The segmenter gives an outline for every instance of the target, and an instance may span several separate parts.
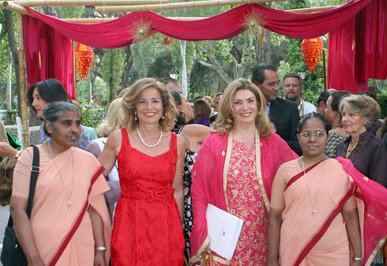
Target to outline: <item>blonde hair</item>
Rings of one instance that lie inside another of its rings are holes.
[[[380,107],[378,103],[371,97],[364,95],[352,95],[342,99],[340,103],[340,107],[339,109],[342,115],[344,109],[348,110],[351,113],[361,116],[364,120],[364,126],[368,129],[372,128],[375,124],[375,122],[379,119],[380,113]]]
[[[142,92],[146,89],[150,88],[154,88],[158,90],[160,94],[161,99],[163,108],[163,114],[164,118],[160,119],[159,123],[163,131],[170,131],[174,125],[176,116],[178,112],[173,99],[163,84],[155,79],[151,78],[144,78],[137,80],[123,96],[122,100],[123,114],[124,115],[123,124],[133,130],[137,127],[139,121],[135,119],[135,107],[139,100]]]
[[[100,136],[105,137],[107,137],[110,133],[116,129],[121,128],[122,122],[122,98],[117,98],[110,103],[105,121],[98,125],[97,128],[97,132]]]
[[[261,91],[250,81],[246,79],[239,78],[230,83],[225,90],[223,99],[220,103],[218,115],[216,120],[213,126],[213,131],[223,134],[231,131],[234,125],[233,114],[233,100],[237,91],[242,90],[247,90],[251,91],[254,95],[256,99],[258,112],[255,121],[255,125],[260,136],[264,137],[268,137],[274,130],[274,126],[269,120],[265,113],[266,101]]]

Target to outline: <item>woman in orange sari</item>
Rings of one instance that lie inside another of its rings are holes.
[[[364,183],[366,179],[353,169],[345,159],[338,160],[325,157],[325,148],[328,138],[328,124],[326,120],[321,114],[312,113],[307,115],[300,121],[298,137],[303,154],[301,158],[285,163],[279,168],[273,183],[270,213],[269,234],[269,265],[322,265],[326,266],[347,265],[362,265],[371,257],[371,252],[375,247],[387,234],[387,222],[384,217],[387,195],[383,187],[376,183],[367,179],[367,187]],[[369,192],[371,187],[375,194],[370,196]],[[373,228],[378,227],[377,233]],[[368,205],[366,210],[364,204]]]
[[[28,265],[86,265],[107,265],[109,258],[110,224],[109,216],[104,198],[104,194],[109,188],[102,174],[103,169],[96,158],[92,154],[75,147],[81,132],[80,122],[81,116],[79,108],[73,104],[66,102],[56,102],[50,104],[44,112],[44,123],[45,131],[51,138],[50,142],[38,145],[40,157],[40,172],[37,180],[30,219],[26,214],[27,198],[28,200],[32,160],[32,147],[25,149],[20,156],[14,171],[12,196],[11,201],[11,212],[17,237],[22,247],[28,261]]]

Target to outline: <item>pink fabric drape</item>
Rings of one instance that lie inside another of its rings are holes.
[[[255,16],[262,20],[262,26],[271,31],[293,38],[311,38],[320,36],[329,32],[336,32],[332,35],[337,37],[331,43],[347,42],[352,36],[342,28],[354,30],[356,46],[355,56],[347,45],[329,55],[330,65],[330,85],[339,89],[346,89],[354,83],[354,90],[363,88],[361,83],[358,87],[357,81],[350,84],[345,80],[346,88],[335,86],[335,82],[339,82],[337,77],[343,78],[343,68],[350,66],[354,71],[352,75],[363,82],[372,77],[387,77],[387,62],[379,63],[380,59],[386,58],[386,4],[386,0],[353,0],[347,3],[327,11],[310,14],[296,14],[269,8],[256,4],[250,4],[242,5],[222,14],[205,19],[193,21],[185,21],[171,20],[151,12],[133,12],[109,22],[94,24],[79,24],[64,21],[54,17],[45,15],[28,8],[29,12],[39,20],[50,26],[69,39],[99,48],[115,48],[132,44],[135,40],[136,30],[139,25],[148,25],[150,30],[149,35],[159,32],[174,38],[191,41],[204,40],[219,40],[234,37],[243,31],[246,18],[250,16]],[[353,20],[357,13],[356,21],[353,27],[348,26],[349,21]],[[374,23],[367,23],[371,18]],[[367,55],[359,57],[358,53]],[[29,38],[24,37],[28,44]],[[35,34],[27,30],[30,35]],[[359,60],[363,65],[359,67]],[[354,70],[355,62],[358,66]]]
[[[74,69],[73,46],[72,40],[66,37],[52,27],[41,21],[29,16],[23,16],[23,34],[25,50],[25,55],[27,74],[27,83],[28,87],[37,82],[46,79],[52,78],[60,80],[67,92],[68,96],[72,99],[76,98],[74,83]]]
[[[387,0],[373,0],[366,7],[335,30],[331,31],[329,36],[328,81],[328,87],[340,90],[347,90],[355,93],[359,91],[366,91],[368,88],[368,78],[383,79],[387,78]]]

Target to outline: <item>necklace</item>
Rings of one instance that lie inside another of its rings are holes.
[[[54,162],[55,163],[53,163],[57,171],[60,178],[60,181],[62,185],[65,192],[66,202],[66,206],[68,210],[71,208],[71,201],[74,184],[74,159],[72,154],[71,153],[72,163],[72,177],[71,184],[69,189],[66,188],[64,181],[64,179],[55,162],[54,156],[50,142],[48,142],[48,146],[51,154],[52,159]]]
[[[346,153],[346,157],[348,158],[356,147],[358,143],[358,141],[354,141],[356,142],[350,142],[347,149]]]
[[[324,165],[322,165],[322,171],[321,169],[320,179],[317,185],[316,190],[313,198],[309,187],[308,178],[305,171],[305,167],[303,157],[300,157],[301,161],[301,164],[303,172],[306,185],[307,194],[310,206],[310,213],[313,215],[317,213],[318,213],[318,211],[315,206],[316,206],[316,201],[318,197],[319,192],[321,185],[322,178],[324,174],[324,169],[325,171]]]
[[[160,144],[162,139],[163,133],[162,129],[161,128],[160,135],[160,136],[157,142],[153,144],[147,144],[144,139],[140,132],[138,127],[137,126],[136,131],[141,143],[146,147],[149,148],[153,148],[159,145]]]

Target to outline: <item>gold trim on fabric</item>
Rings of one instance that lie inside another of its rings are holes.
[[[227,194],[227,178],[229,165],[230,157],[231,159],[232,145],[233,141],[232,140],[232,133],[230,132],[228,136],[227,152],[226,155],[223,172],[223,188],[225,199],[226,206],[227,208],[227,212],[229,209],[229,204]],[[224,152],[223,150],[222,152]]]
[[[270,205],[267,194],[264,187],[261,169],[261,154],[260,150],[261,146],[260,139],[258,134],[257,131],[255,135],[256,149],[256,173],[258,181],[260,192],[267,210],[268,212],[270,208]]]
[[[372,252],[365,264],[367,266],[371,265],[372,262],[378,252],[382,247],[387,239],[387,237],[385,237],[380,240],[375,248]]]
[[[256,160],[255,164],[256,168],[256,175],[259,187],[260,192],[263,200],[267,210],[268,212],[270,208],[270,205],[267,194],[264,187],[261,169],[261,155],[260,151],[261,145],[259,136],[257,131],[256,130],[255,137],[255,141],[256,151],[255,149],[256,156]],[[231,159],[232,145],[233,144],[232,137],[232,133],[230,132],[228,136],[227,152],[224,166],[223,175],[223,187],[226,204],[227,210],[229,210],[229,204],[227,194],[227,179],[230,157]]]
[[[231,261],[229,260],[224,259],[220,257],[213,255],[213,261],[215,261],[221,263],[225,265],[230,265]]]
[[[190,263],[194,263],[200,261],[205,254],[206,249],[210,242],[210,238],[208,234],[207,236],[200,248],[198,250],[196,254],[190,258]]]

